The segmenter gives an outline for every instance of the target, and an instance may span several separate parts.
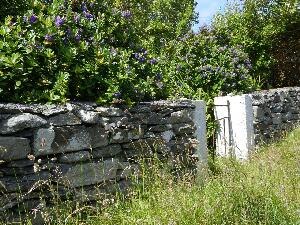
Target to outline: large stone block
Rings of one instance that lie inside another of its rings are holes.
[[[88,163],[80,165],[76,165],[72,167],[64,174],[64,178],[71,187],[77,187],[86,186],[99,183],[110,180],[115,179],[117,175],[117,171],[119,167],[119,162],[116,158],[112,160],[107,160],[103,162],[92,163]]]
[[[193,121],[192,117],[192,113],[188,110],[180,110],[182,111],[173,112],[168,120],[168,123],[174,124],[181,123],[188,123]]]
[[[92,154],[93,158],[105,158],[114,156],[118,154],[122,151],[121,145],[117,144],[113,144],[115,145],[109,145],[104,147],[98,148],[96,148],[92,150]]]
[[[24,113],[22,114],[18,114],[11,117],[1,122],[0,127],[0,133],[3,134],[8,134],[13,133],[29,128],[34,128],[42,126],[47,124],[47,121],[39,116],[28,113]]]
[[[91,159],[91,154],[87,151],[79,151],[81,152],[70,153],[61,155],[58,159],[59,162],[62,163],[73,163],[78,162],[78,163],[87,161]]]
[[[48,122],[54,126],[60,126],[73,125],[77,125],[81,124],[81,120],[76,116],[73,113],[69,112],[68,113],[62,114],[57,115],[50,118],[49,118]]]
[[[84,149],[87,149],[91,147],[91,138],[89,133],[86,127],[82,126],[78,126],[74,127],[61,127],[44,129],[40,129],[35,132],[34,137],[34,141],[33,148],[35,156],[53,154],[59,153],[76,151]]]
[[[29,144],[29,140],[25,138],[15,137],[0,137],[0,160],[9,161],[13,160],[24,159],[28,157],[26,156],[30,153],[31,149]]]
[[[97,125],[87,128],[91,140],[90,145],[90,147],[93,148],[101,147],[109,145],[108,144],[108,134],[109,132],[105,130],[105,129],[100,126],[102,125]]]

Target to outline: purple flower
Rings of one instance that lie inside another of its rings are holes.
[[[72,33],[72,31],[70,27],[68,27],[65,32],[67,37],[70,37]]]
[[[23,20],[26,24],[28,21],[28,17],[27,16],[23,16]]]
[[[58,16],[56,16],[55,21],[56,28],[57,27],[61,27],[64,23],[64,19],[62,17]]]
[[[120,98],[121,97],[121,93],[119,92],[117,92],[112,95],[116,98]]]
[[[129,19],[132,15],[132,13],[128,10],[122,12],[122,16],[127,19]]]
[[[87,10],[86,3],[84,1],[81,6],[82,10],[84,13],[88,11]]]
[[[141,62],[141,63],[146,61],[146,58],[145,57],[141,57],[140,59],[139,57],[139,62]]]
[[[65,37],[62,39],[64,44],[66,45],[68,43],[68,39],[69,38]]]
[[[90,5],[91,9],[92,7],[93,9],[95,2],[91,2]]]
[[[36,23],[38,19],[36,15],[32,15],[30,18],[30,20],[29,20],[31,24],[32,24]]]
[[[137,59],[139,59],[139,53],[134,53],[134,57]]]
[[[93,15],[89,13],[85,13],[85,17],[88,19],[93,19]]]
[[[53,42],[54,40],[54,39],[53,35],[47,34],[45,36],[45,40],[49,42]]]
[[[153,59],[150,59],[149,63],[152,65],[156,64],[157,62],[157,60],[155,58],[151,58]]]
[[[76,14],[78,15],[74,16],[74,21],[75,23],[79,23],[80,21],[80,15]]]
[[[75,36],[75,41],[78,42],[81,40],[81,37],[80,33],[77,33]]]
[[[34,45],[36,49],[41,50],[43,47],[40,45]]]
[[[252,66],[250,60],[246,60],[245,63],[245,65],[249,68],[247,69],[252,69]]]

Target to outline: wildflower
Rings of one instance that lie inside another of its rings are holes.
[[[155,58],[151,58],[153,59],[150,59],[149,63],[152,65],[156,64],[157,62],[157,60]]]
[[[68,42],[68,40],[65,36],[63,39],[63,43],[66,45]]]
[[[127,19],[129,19],[132,15],[132,13],[128,10],[122,12],[122,16]]]
[[[146,58],[145,57],[141,57],[140,59],[139,57],[139,62],[141,62],[141,63],[146,61]]]
[[[61,27],[64,23],[64,19],[62,17],[58,16],[56,16],[55,21],[56,28],[57,27]]]
[[[75,41],[78,42],[81,40],[81,34],[79,33],[78,32],[75,36]]]
[[[45,36],[45,41],[49,42],[53,42],[54,40],[54,39],[53,35],[47,34]]]
[[[134,56],[137,60],[139,57],[139,53],[134,53]]]
[[[78,14],[74,16],[74,22],[78,24],[80,21],[80,14],[79,16]]]
[[[84,13],[88,12],[87,11],[86,3],[84,1],[81,6],[83,14]]]
[[[119,92],[117,92],[112,95],[116,98],[120,98],[121,97],[121,93]]]
[[[28,17],[27,16],[23,16],[23,20],[26,24],[28,21]]]
[[[70,37],[72,33],[71,28],[69,26],[66,30],[66,32],[65,32],[67,37]]]
[[[85,13],[85,17],[88,19],[93,19],[93,15],[89,13]]]
[[[29,20],[31,24],[32,24],[36,23],[38,19],[36,15],[32,15],[30,18],[30,20]]]

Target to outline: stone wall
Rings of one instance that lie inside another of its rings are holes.
[[[249,94],[234,96],[225,96],[215,98],[215,114],[218,124],[219,124],[217,132],[217,151],[218,155],[225,156],[233,155],[240,159],[247,159],[251,151],[265,143],[269,143],[278,140],[286,130],[288,131],[298,125],[300,121],[300,87],[291,87],[289,88],[272,89],[270,90],[260,91]]]
[[[101,107],[96,104],[84,103],[71,103],[64,105],[38,105],[0,104],[0,216],[8,217],[7,211],[12,212],[20,209],[31,210],[40,206],[40,192],[50,203],[51,195],[47,190],[50,184],[55,186],[59,195],[64,198],[67,192],[71,192],[75,198],[84,201],[93,201],[103,193],[126,189],[130,183],[130,176],[139,174],[139,158],[152,157],[155,152],[159,158],[163,159],[173,166],[178,158],[191,159],[181,161],[189,162],[185,165],[195,169],[196,158],[200,155],[200,161],[206,160],[207,155],[205,139],[205,104],[201,101],[192,102],[187,100],[177,102],[162,101],[149,103],[142,103],[133,107]]]
[[[289,130],[299,124],[300,118],[300,87],[293,87],[289,88],[285,88],[275,89],[251,93],[252,100],[254,120],[254,140],[256,145],[263,143],[268,143],[281,137],[282,133]]]

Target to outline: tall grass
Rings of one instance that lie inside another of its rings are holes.
[[[125,195],[118,194],[109,200],[111,204],[104,205],[102,200],[101,206],[83,206],[65,203],[56,205],[51,209],[54,216],[46,218],[49,224],[125,224],[142,224],[190,225],[197,224],[300,224],[300,128],[288,135],[283,141],[266,147],[253,154],[250,160],[246,162],[238,162],[232,159],[219,159],[213,164],[214,168],[205,179],[199,182],[185,177],[176,180],[168,173],[163,170],[159,166],[155,166],[150,170],[142,170],[143,178],[138,185]]]

